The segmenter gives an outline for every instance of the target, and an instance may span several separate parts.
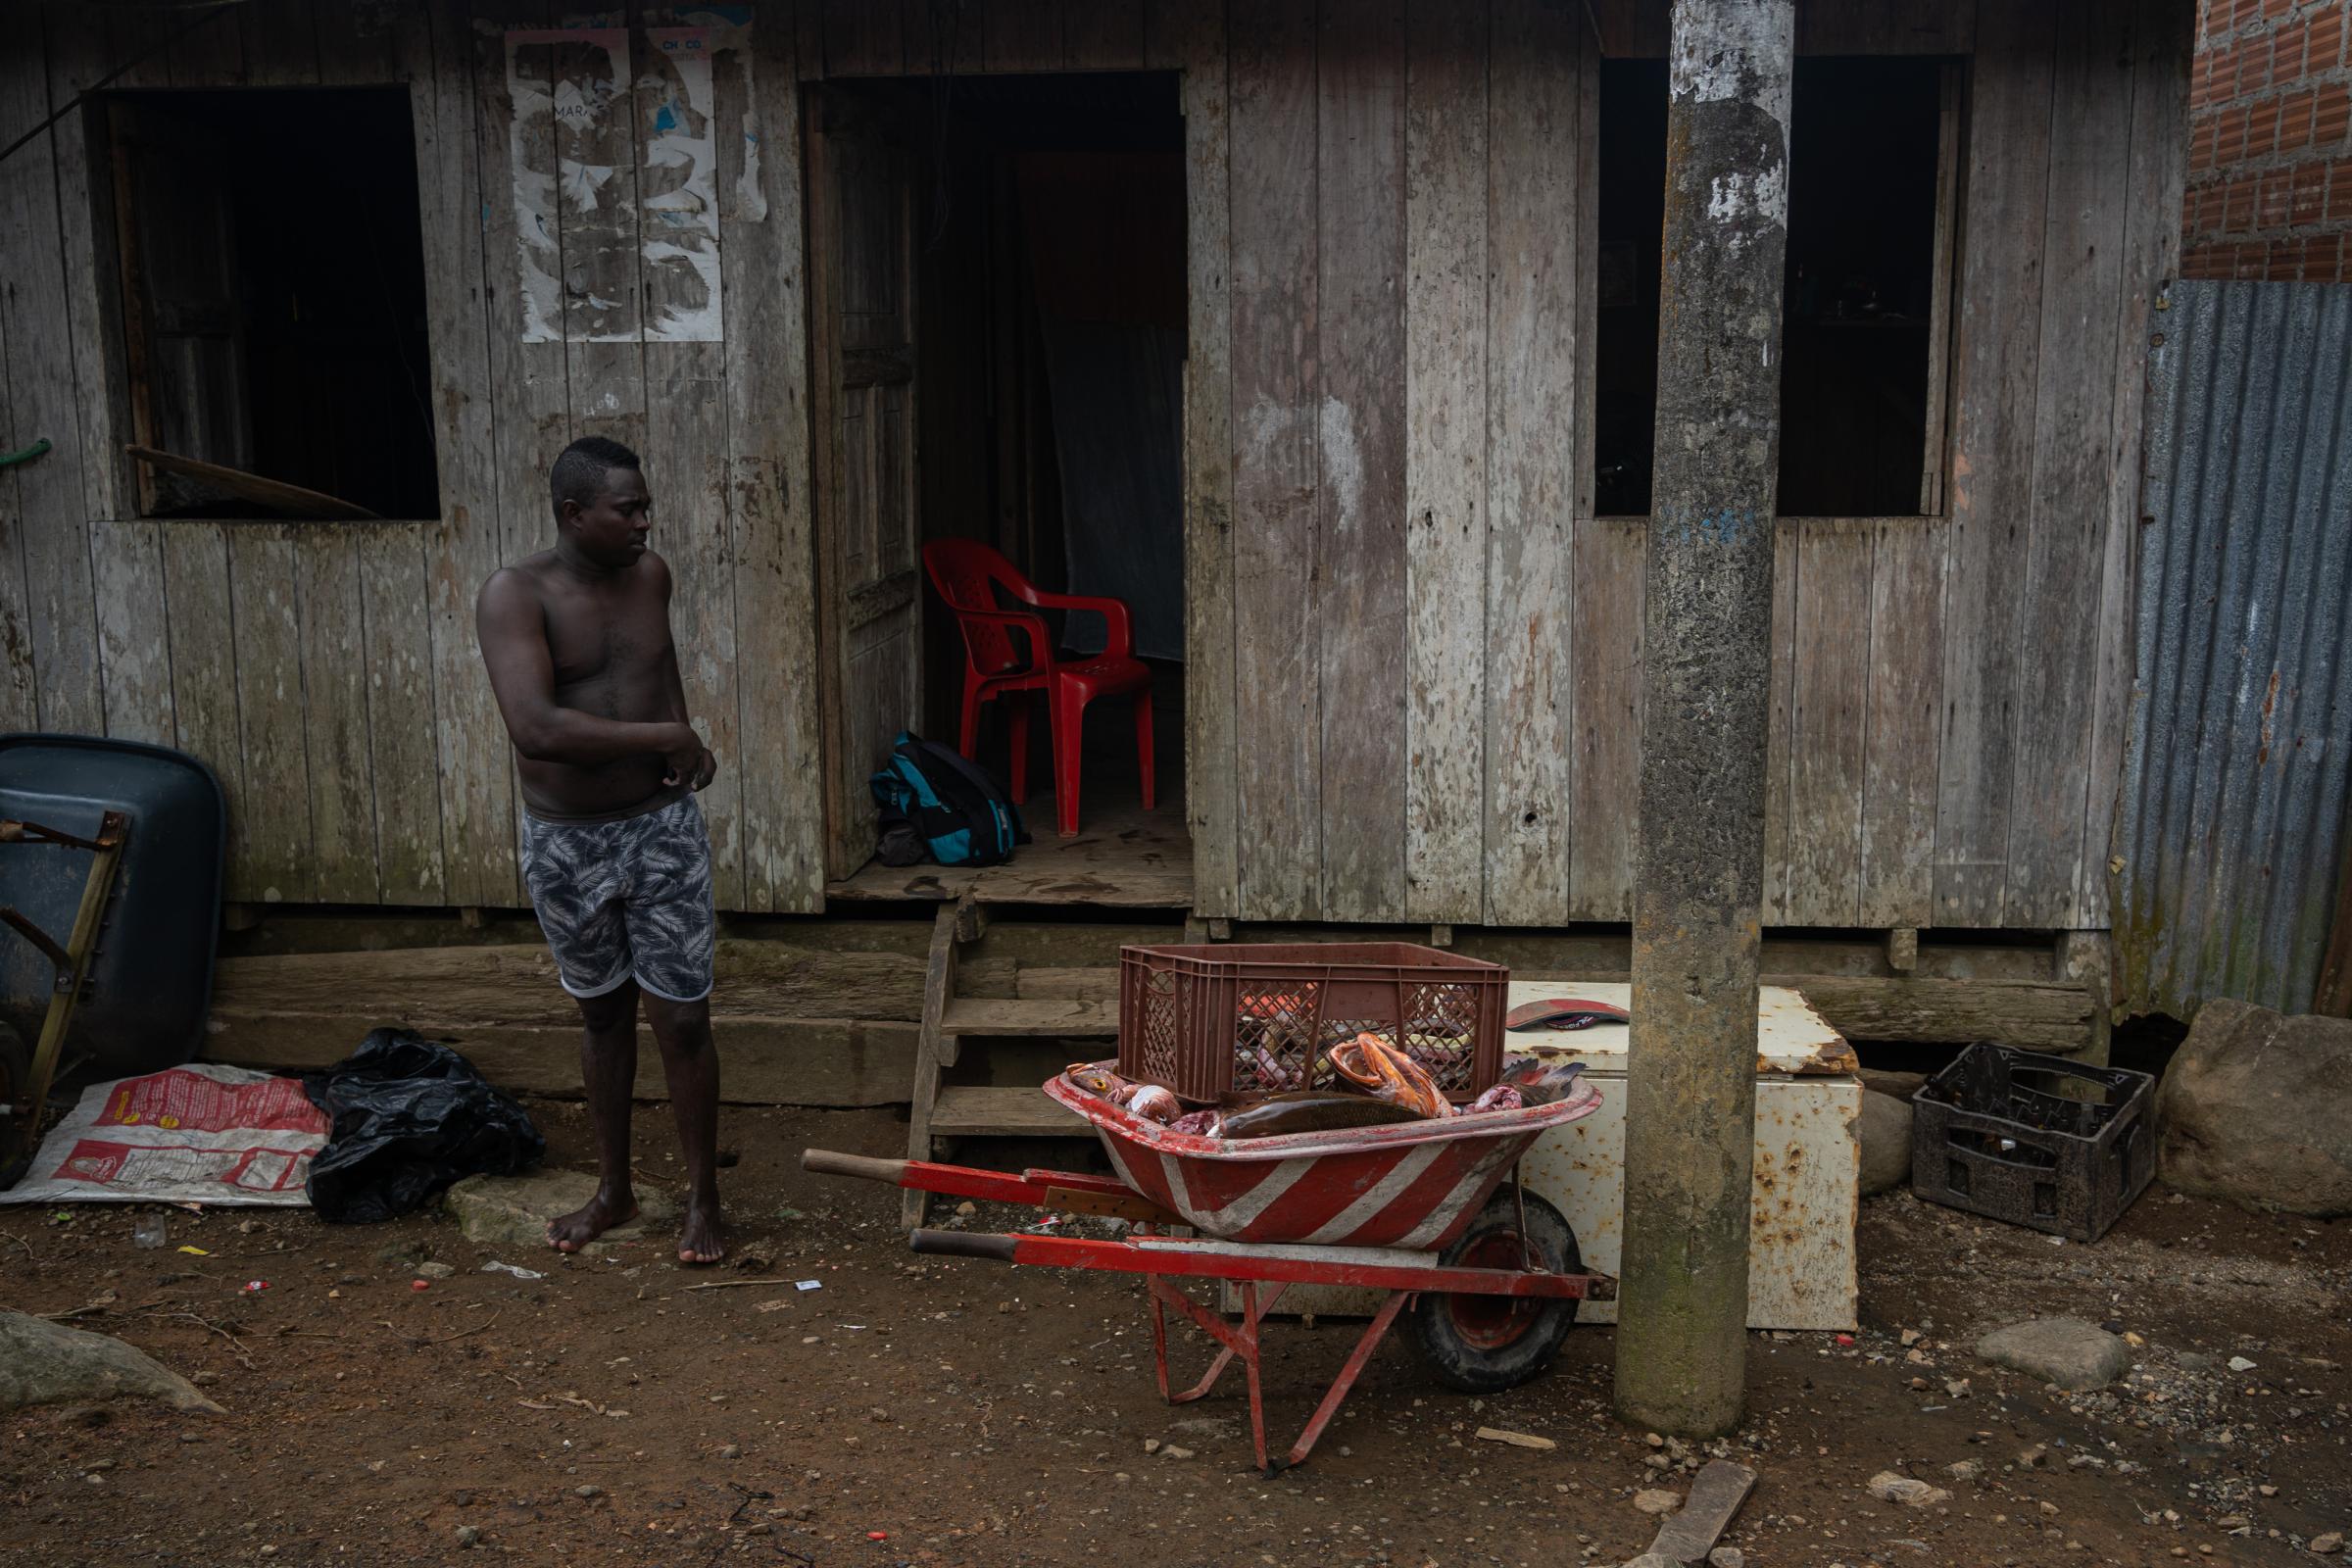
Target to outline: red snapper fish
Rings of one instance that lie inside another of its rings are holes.
[[[1091,1064],[1073,1064],[1064,1070],[1072,1083],[1145,1119],[1169,1125],[1185,1115],[1184,1104],[1172,1092],[1158,1085],[1132,1082],[1102,1066]]]
[[[1367,1031],[1330,1049],[1327,1058],[1338,1075],[1363,1089],[1372,1098],[1408,1108],[1417,1116],[1433,1120],[1454,1114],[1453,1108],[1427,1070],[1406,1054]]]

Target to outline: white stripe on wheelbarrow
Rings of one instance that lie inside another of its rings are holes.
[[[1164,1171],[1179,1201],[1179,1210],[1204,1230],[1225,1231],[1245,1229],[1290,1191],[1303,1173],[1317,1162],[1312,1156],[1280,1160],[1250,1189],[1220,1208],[1200,1208],[1177,1159],[1165,1153],[1160,1156]]]
[[[1336,1243],[1355,1233],[1386,1209],[1446,1148],[1442,1142],[1428,1142],[1413,1146],[1382,1179],[1302,1240],[1311,1245]]]
[[[1243,1229],[1282,1197],[1313,1161],[1311,1157],[1285,1159],[1266,1168],[1261,1181],[1222,1209],[1205,1209],[1197,1202],[1186,1180],[1180,1160],[1161,1152],[1156,1156],[1168,1196],[1167,1205],[1200,1229]],[[1138,1193],[1150,1197],[1150,1188],[1138,1180],[1127,1150],[1106,1135],[1102,1143],[1121,1180]]]
[[[1448,1193],[1444,1200],[1434,1206],[1425,1220],[1393,1245],[1407,1249],[1427,1247],[1450,1224],[1465,1194],[1487,1180],[1494,1167],[1507,1157],[1516,1157],[1515,1140],[1497,1140],[1494,1148],[1475,1164]]]

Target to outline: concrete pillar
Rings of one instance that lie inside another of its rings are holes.
[[[1648,539],[1623,1251],[1615,1401],[1622,1420],[1690,1438],[1734,1429],[1742,1414],[1757,1019],[1763,818],[1793,22],[1793,0],[1677,0],[1674,6],[1653,501]]]

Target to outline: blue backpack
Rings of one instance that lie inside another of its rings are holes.
[[[879,859],[890,865],[910,865],[926,856],[943,865],[992,865],[1009,859],[1016,845],[1030,842],[1020,814],[1004,791],[984,769],[948,748],[902,731],[884,767],[870,776],[869,787],[880,811]]]

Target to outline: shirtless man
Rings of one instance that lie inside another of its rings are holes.
[[[555,547],[493,573],[478,592],[477,630],[492,684],[517,761],[523,800],[523,875],[566,990],[579,1004],[585,1026],[581,1060],[599,1165],[599,1190],[584,1207],[550,1223],[550,1244],[571,1252],[639,1211],[630,1180],[630,1118],[641,1001],[662,1053],[690,1185],[678,1259],[700,1265],[724,1255],[715,1169],[717,1064],[709,1016],[716,927],[709,838],[695,794],[710,782],[717,763],[690,724],[667,615],[672,576],[649,545],[651,500],[636,454],[609,439],[575,440],[555,462],[549,478],[558,531]]]

